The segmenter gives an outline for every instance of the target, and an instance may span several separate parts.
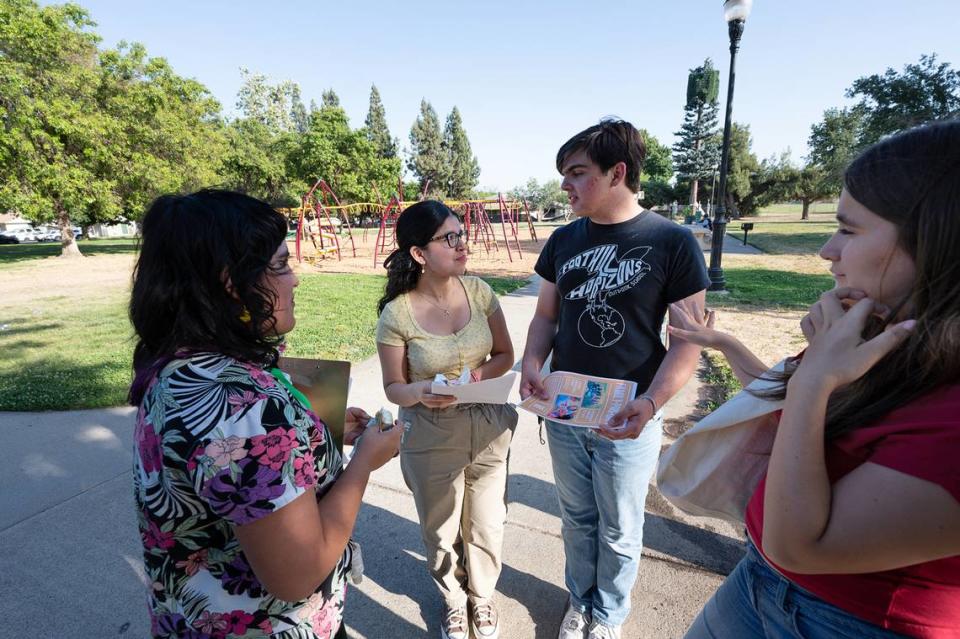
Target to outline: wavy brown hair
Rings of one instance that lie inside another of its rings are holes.
[[[826,418],[826,436],[833,438],[856,428],[872,424],[892,411],[943,386],[960,382],[960,119],[915,128],[883,140],[867,149],[850,164],[845,173],[844,185],[850,196],[870,211],[897,226],[899,246],[914,260],[917,275],[910,295],[899,303],[885,320],[871,323],[864,331],[864,339],[877,336],[902,308],[909,309],[917,324],[907,338],[858,380],[835,391],[828,402]],[[786,395],[786,383],[797,365],[793,361],[779,380],[784,383],[763,396],[780,399]]]

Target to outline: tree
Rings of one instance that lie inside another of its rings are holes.
[[[224,155],[222,169],[226,187],[257,197],[279,207],[295,206],[302,192],[297,189],[287,171],[286,158],[294,141],[289,135],[275,135],[262,123],[250,118],[243,118],[230,123],[227,128],[228,147]]]
[[[428,186],[442,193],[445,189],[447,174],[447,160],[443,145],[443,140],[437,115],[432,106],[425,100],[421,100],[420,113],[411,129],[410,136],[411,148],[407,167],[416,175],[422,193]]]
[[[948,63],[937,63],[937,54],[921,55],[918,64],[906,64],[901,74],[889,67],[882,75],[876,74],[858,78],[846,92],[848,98],[860,98],[858,105],[865,115],[863,131],[859,141],[861,146],[871,144],[883,137],[926,122],[960,115],[960,71],[953,70]]]
[[[731,130],[727,172],[726,193],[726,204],[728,212],[732,212],[737,216],[744,214],[751,214],[756,210],[751,208],[752,201],[748,199],[755,186],[754,177],[761,165],[751,149],[752,144],[749,125],[732,122]]]
[[[639,202],[645,207],[651,207],[668,204],[677,200],[678,196],[677,189],[668,182],[660,180],[649,180],[642,183],[642,190],[643,196]]]
[[[176,75],[164,58],[149,58],[144,45],[121,42],[116,49],[104,51],[100,56],[97,101],[99,110],[108,116],[112,127],[111,140],[99,151],[105,159],[103,169],[108,170],[113,192],[125,219],[139,219],[152,200],[163,193],[192,191],[219,181],[219,170],[225,147],[225,140],[219,115],[220,105],[199,82]]]
[[[727,202],[732,202],[733,210],[740,216],[747,216],[756,215],[762,207],[775,202],[793,198],[793,192],[797,169],[792,165],[788,152],[778,158],[774,157],[761,161],[750,177],[750,190],[745,194],[741,194],[738,199],[734,200],[727,198]]]
[[[822,121],[812,126],[808,144],[809,150],[808,165],[811,169],[816,168],[819,173],[823,188],[832,192],[833,196],[838,196],[842,188],[843,173],[850,162],[856,155],[860,147],[860,141],[863,137],[865,111],[860,107],[846,109],[833,108],[826,110]]]
[[[0,7],[0,123],[0,207],[16,211],[37,224],[55,221],[61,230],[63,255],[80,255],[72,233],[72,225],[138,218],[148,201],[161,192],[192,188],[214,178],[222,143],[217,104],[201,84],[177,76],[163,59],[147,57],[143,46],[122,44],[116,49],[98,54],[97,36],[86,29],[93,26],[86,12],[74,4],[40,7],[30,0],[5,0]]]
[[[301,134],[307,131],[309,124],[309,116],[306,108],[302,100],[299,84],[293,83],[290,94],[290,111],[293,124],[293,128],[296,132]]]
[[[718,138],[718,90],[719,74],[708,57],[702,66],[692,69],[688,78],[687,100],[685,108],[684,121],[680,131],[675,134],[680,139],[673,145],[675,166],[678,177],[690,181],[690,205],[696,206],[698,198],[698,180],[711,177],[719,164],[720,154],[720,142]]]
[[[99,216],[108,217],[120,212],[110,184],[100,169],[100,153],[112,129],[109,118],[96,108],[97,66],[97,35],[84,30],[94,25],[85,10],[76,5],[54,5],[41,8],[30,0],[9,0],[0,4],[0,110],[0,176],[0,209],[16,211],[34,223],[56,221],[62,231],[62,255],[81,255],[72,235],[73,220],[91,221]]]
[[[673,176],[674,170],[672,157],[670,148],[660,143],[658,139],[645,129],[640,129],[639,132],[646,148],[646,156],[641,173],[641,181],[650,181],[668,182]]]
[[[264,74],[252,74],[248,69],[241,69],[243,83],[238,93],[237,107],[245,117],[263,125],[273,134],[294,131],[304,133],[308,125],[307,113],[301,98],[301,92],[298,84],[291,81],[283,81],[272,85]]]
[[[325,106],[310,116],[310,123],[307,133],[297,139],[287,156],[287,169],[289,174],[299,180],[303,193],[319,178],[323,178],[341,200],[357,202],[374,201],[373,184],[395,184],[400,176],[400,158],[381,158],[363,130],[351,130],[346,113],[341,107]]]
[[[801,220],[808,220],[810,206],[816,202],[833,198],[837,196],[832,181],[822,168],[812,164],[808,164],[798,171],[792,195],[794,199],[800,200],[802,204]]]
[[[508,193],[512,198],[525,200],[531,209],[546,212],[552,208],[563,208],[566,204],[568,199],[560,186],[560,180],[549,180],[541,185],[536,179],[531,177],[525,185],[516,187]]]
[[[462,119],[459,110],[454,106],[446,121],[442,143],[443,150],[446,157],[448,166],[446,196],[457,199],[468,198],[472,190],[478,183],[480,171],[478,160],[472,153],[471,147],[466,133],[463,127]]]
[[[340,101],[338,96],[332,88],[325,90],[322,94],[322,108],[331,107],[340,107]]]
[[[385,111],[380,94],[376,86],[372,84],[370,95],[368,113],[365,121],[366,133],[368,138],[374,146],[379,156],[383,158],[393,158],[397,156],[397,143],[391,136],[386,120]]]

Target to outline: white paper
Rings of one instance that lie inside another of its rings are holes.
[[[506,404],[516,376],[516,372],[510,372],[503,376],[495,378],[472,383],[451,385],[434,382],[431,387],[431,392],[440,395],[451,395],[457,398],[455,403],[475,403]]]

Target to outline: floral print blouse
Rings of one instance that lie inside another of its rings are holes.
[[[148,595],[152,634],[156,638],[187,637],[197,639],[272,637],[284,639],[327,639],[336,634],[341,622],[350,552],[349,546],[335,569],[310,598],[296,602],[282,601],[265,591],[250,568],[233,531],[233,526],[250,523],[286,505],[313,485],[319,500],[342,470],[341,456],[323,423],[262,368],[218,354],[204,353],[173,361],[163,369],[145,395],[137,415],[133,465],[134,487],[146,574],[152,586]]]

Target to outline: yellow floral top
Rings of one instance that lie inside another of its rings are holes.
[[[411,383],[433,378],[439,372],[451,379],[459,377],[464,367],[472,370],[480,366],[491,352],[493,341],[488,319],[500,306],[496,295],[487,283],[477,277],[465,276],[460,278],[468,299],[471,313],[470,320],[461,330],[449,335],[438,335],[427,332],[417,322],[413,315],[408,293],[402,294],[387,304],[380,316],[377,328],[377,342],[386,346],[406,346],[409,379]]]

